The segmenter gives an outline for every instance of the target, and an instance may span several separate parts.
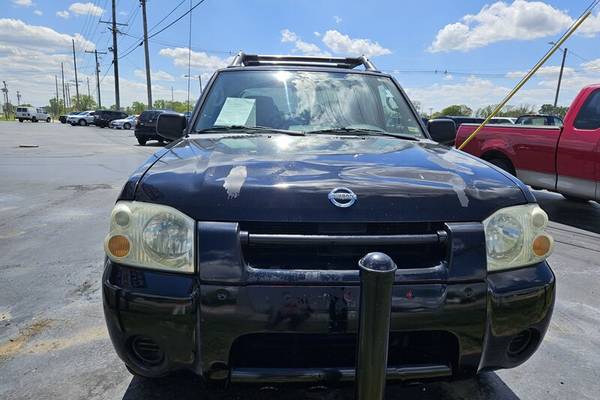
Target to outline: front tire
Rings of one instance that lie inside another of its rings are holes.
[[[78,122],[79,125],[82,126],[87,126],[87,121],[83,119],[80,119]]]
[[[23,123],[23,119],[19,119],[17,120],[21,123]]]
[[[125,129],[129,130],[131,127],[132,126],[128,123],[126,123],[123,125],[123,129]]]
[[[51,118],[49,116],[46,120],[47,123],[50,123],[51,122]]]
[[[138,136],[137,140],[139,144],[139,145],[144,146],[145,146],[145,145],[147,141],[147,140],[143,138],[139,138]]]
[[[30,120],[34,123],[38,122],[36,117],[32,117],[32,120]]]

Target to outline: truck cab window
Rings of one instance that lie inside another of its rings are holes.
[[[590,130],[599,129],[600,127],[600,89],[593,92],[587,99],[584,104],[581,108],[578,114],[574,123],[574,127],[578,129]]]

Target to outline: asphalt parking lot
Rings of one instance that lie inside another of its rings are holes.
[[[275,393],[252,387],[239,387],[207,393],[192,376],[178,376],[152,381],[134,377],[129,374],[112,349],[103,320],[100,285],[103,257],[102,242],[107,229],[109,212],[126,177],[159,146],[138,147],[132,132],[57,124],[0,122],[0,399],[199,399],[310,398],[343,399],[352,398],[352,387],[314,391],[286,387]],[[550,231],[556,239],[556,250],[549,260],[557,277],[557,301],[551,326],[540,349],[527,363],[515,369],[484,374],[469,381],[388,388],[388,399],[598,399],[600,391],[600,335],[600,204],[591,202],[585,204],[569,202],[556,193],[536,192],[539,201],[552,220]]]

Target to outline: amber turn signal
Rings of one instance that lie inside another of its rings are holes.
[[[115,235],[110,238],[108,242],[108,249],[113,256],[118,258],[124,257],[128,255],[130,250],[130,243],[128,238],[122,235]]]
[[[549,236],[544,235],[540,235],[535,238],[533,242],[532,249],[535,255],[541,257],[549,253],[552,246],[552,242]]]

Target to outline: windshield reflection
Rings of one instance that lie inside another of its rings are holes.
[[[224,71],[218,75],[208,94],[194,128],[195,133],[216,128],[228,128],[237,129],[262,127],[276,130],[309,133],[313,131],[340,130],[335,134],[352,134],[359,130],[406,135],[417,138],[425,137],[419,124],[403,96],[389,77],[347,72],[293,71]]]

